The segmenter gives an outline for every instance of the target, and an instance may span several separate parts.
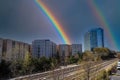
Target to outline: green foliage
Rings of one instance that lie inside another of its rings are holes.
[[[67,61],[69,64],[77,63],[78,59],[77,60],[74,56],[70,56]]]
[[[51,65],[51,69],[56,69],[54,68],[58,67],[58,60],[55,58],[50,58]]]
[[[110,51],[108,48],[96,48],[95,47],[94,52],[99,53],[99,54],[104,56],[108,56]]]
[[[74,56],[70,56],[67,60],[68,65],[69,64],[80,63],[81,63],[83,55],[83,54],[78,52],[78,54],[77,52]]]
[[[77,55],[78,53],[79,59],[82,59],[83,55],[83,53],[79,53],[78,51]]]
[[[25,74],[29,74],[32,73],[33,69],[34,69],[34,65],[33,62],[32,57],[29,52],[26,52],[25,58],[24,58],[22,66],[23,68],[23,70]]]
[[[98,73],[96,74],[98,74],[96,78],[96,79],[93,80],[109,80],[109,76],[107,71],[103,70]]]
[[[92,53],[93,52],[87,51],[83,53],[83,57],[82,57],[84,61],[93,61],[94,59],[94,54]]]
[[[26,68],[31,65],[32,61],[31,63],[32,59],[29,53],[27,52],[25,56],[23,64],[24,68]]]
[[[50,69],[50,60],[44,57],[43,57],[39,59],[40,65],[41,63],[41,68],[45,71]]]
[[[10,66],[10,70],[11,70],[12,77],[14,77],[22,75],[22,68],[23,70],[22,66],[23,62],[22,60],[16,60],[12,62]]]
[[[3,80],[1,79],[6,78],[11,76],[11,72],[9,66],[10,66],[10,62],[8,62],[4,60],[2,60],[0,66],[0,80]]]
[[[104,60],[105,59],[109,59],[111,55],[111,51],[107,48],[94,48],[94,50],[93,51],[97,58],[98,57],[102,57],[100,58]]]
[[[41,72],[57,68],[60,66],[60,61],[61,63],[59,55],[55,55],[57,56],[53,58],[49,58],[49,59],[45,57],[37,58],[32,58],[32,57],[29,52],[26,52],[25,57],[22,61],[19,57],[18,59],[11,62],[9,62],[2,60],[2,62],[0,64],[0,80],[2,76],[2,78],[4,78],[15,77],[25,75],[34,73]],[[82,54],[83,53],[76,53],[76,55],[68,57],[66,61],[64,61],[70,64],[85,62],[90,61],[92,62],[93,61],[96,59],[96,61],[102,60],[101,59],[101,58],[103,59],[110,56],[110,50],[106,48],[95,48],[93,52],[87,51]],[[104,75],[105,75],[104,78],[108,77],[105,74],[106,74],[104,71]],[[87,64],[88,68],[85,69],[89,69],[90,65],[90,63],[88,66]],[[106,80],[105,78],[104,80]]]
[[[109,53],[109,49],[107,48],[94,48],[94,51],[99,52],[97,53]],[[104,54],[104,55],[105,55],[106,54]]]
[[[103,73],[103,78],[104,80],[108,80],[108,74],[105,70]]]
[[[42,57],[38,59],[34,59],[34,63],[35,67],[34,72],[46,71],[50,69],[51,67],[50,60],[45,57]]]

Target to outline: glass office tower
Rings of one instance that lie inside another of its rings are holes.
[[[97,47],[104,47],[104,30],[101,28],[97,28],[93,29],[89,31],[85,34],[84,41],[85,50],[89,50],[90,51]]]

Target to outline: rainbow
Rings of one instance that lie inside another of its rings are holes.
[[[93,13],[98,20],[102,28],[103,27],[107,33],[107,35],[113,47],[115,47],[117,50],[117,46],[115,42],[114,37],[111,30],[110,31],[110,26],[102,12],[99,8],[98,6],[95,2],[95,0],[87,0],[89,1],[88,4],[89,4],[91,8]]]
[[[68,36],[65,32],[63,27],[62,26],[54,16],[52,12],[50,10],[42,1],[43,0],[35,0],[35,3],[37,3],[40,9],[47,17],[52,24],[53,26],[60,36],[63,43],[66,44],[71,44],[71,42]]]

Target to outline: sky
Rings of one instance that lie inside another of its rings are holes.
[[[115,49],[119,50],[120,40],[120,15],[120,0],[93,0],[95,4],[99,7],[100,11],[103,15],[103,17],[107,20],[105,21],[109,24],[108,28],[108,32],[109,30],[111,34],[110,35],[111,38],[109,38],[107,34],[108,34],[107,30],[103,27],[101,25],[101,24],[93,12],[93,11],[90,6],[89,0],[43,0],[44,3],[49,9],[63,27],[65,29],[66,33],[69,37],[71,41],[71,43],[80,43],[84,45],[84,33],[93,28],[102,27],[104,30],[105,43],[105,47],[107,47],[111,49]],[[2,38],[6,38],[21,41],[29,43],[32,43],[33,40],[38,39],[49,39],[54,42],[58,44],[60,44],[62,43],[60,39],[59,38],[58,34],[52,26],[50,22],[37,5],[34,0],[0,0],[0,37]],[[112,38],[114,40],[109,40]],[[114,45],[111,43],[115,43]]]

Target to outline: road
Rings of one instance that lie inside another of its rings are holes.
[[[83,68],[83,65],[71,65],[67,66],[64,66],[58,69],[51,71],[49,71],[41,73],[34,74],[25,76],[17,77],[19,78],[9,79],[12,80],[21,80],[25,79],[30,80],[63,80],[68,77],[71,78],[73,78],[71,76],[75,77],[75,76],[79,71],[80,74],[78,75],[82,74],[86,73],[85,72]],[[111,64],[117,60],[107,60],[109,61],[104,61],[99,63],[95,63],[92,65],[95,65],[89,68],[91,68],[91,72],[94,73],[96,70],[97,66],[99,66],[98,69],[99,67],[98,71],[99,70],[109,65],[110,64]]]
[[[110,76],[110,80],[120,80],[120,70],[118,70],[116,74],[112,76]]]

